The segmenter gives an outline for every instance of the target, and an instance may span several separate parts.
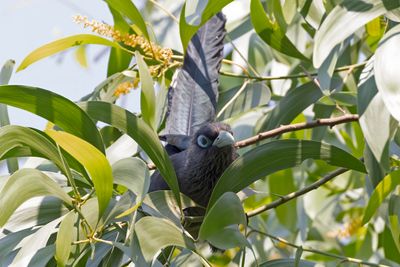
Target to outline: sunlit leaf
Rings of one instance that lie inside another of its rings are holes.
[[[383,180],[377,185],[370,198],[368,202],[368,204],[365,210],[362,222],[364,224],[368,222],[372,217],[385,199],[389,194],[391,192],[400,184],[400,171],[394,171],[383,178]]]
[[[386,107],[394,118],[398,121],[400,121],[400,76],[396,70],[400,68],[400,55],[398,52],[398,47],[400,47],[400,25],[397,25],[385,34],[383,38],[380,42],[375,54],[374,70],[377,87],[382,96],[382,99]]]
[[[33,169],[21,169],[10,176],[0,192],[0,226],[3,226],[18,207],[27,200],[36,196],[44,196],[42,195],[54,196],[61,199],[68,205],[72,205],[72,199],[57,183],[40,171]]]
[[[92,101],[94,102],[83,102],[79,104],[81,108],[85,110],[92,118],[109,124],[117,128],[132,137],[147,154],[155,164],[162,175],[173,192],[180,207],[180,201],[179,188],[175,172],[171,162],[167,153],[159,141],[157,134],[141,119],[124,109],[115,105],[109,103]]]
[[[325,59],[330,53],[335,46],[343,41],[365,24],[377,17],[387,12],[387,10],[393,9],[400,6],[400,3],[393,1],[389,5],[389,1],[373,0],[367,2],[361,1],[346,0],[342,3],[337,5],[327,16],[318,30],[315,36],[315,42],[313,54],[313,61],[314,67],[319,68]]]
[[[396,194],[392,194],[389,201],[388,214],[389,220],[389,224],[393,239],[396,245],[398,252],[400,252],[400,218],[399,220],[400,214],[400,196]]]
[[[104,154],[91,144],[75,136],[65,132],[50,130],[46,130],[46,132],[59,146],[73,157],[80,163],[83,165],[88,172],[93,182],[96,193],[99,203],[100,214],[102,214],[107,206],[112,195],[113,185],[112,169]]]
[[[150,126],[154,129],[156,128],[155,121],[155,108],[156,100],[153,83],[149,70],[146,64],[143,59],[143,56],[136,50],[135,55],[139,71],[141,86],[141,109],[143,120]]]
[[[64,130],[85,140],[97,147],[100,151],[104,152],[104,147],[101,136],[95,124],[89,116],[73,102],[65,98],[50,91],[38,88],[19,85],[0,85],[0,103],[6,104],[12,106],[26,110],[44,118],[48,120]]]
[[[15,65],[15,61],[13,60],[8,60],[2,67],[0,71],[0,85],[3,85],[8,84],[12,74]],[[3,104],[0,104],[0,127],[7,125],[11,124],[10,123],[7,106]],[[13,158],[9,159],[7,159],[7,166],[10,174],[18,170],[19,166],[18,165],[18,160]]]
[[[75,35],[63,38],[57,40],[42,46],[38,48],[33,51],[27,56],[25,58],[22,62],[17,69],[17,72],[22,70],[26,68],[32,64],[42,59],[50,56],[70,48],[76,46],[84,45],[89,44],[95,44],[102,45],[119,48],[118,44],[107,39],[103,38],[99,36],[88,34],[78,34],[80,35]]]
[[[55,257],[57,261],[58,266],[65,266],[69,257],[71,250],[72,242],[74,241],[74,237],[76,237],[76,233],[74,231],[74,223],[75,225],[77,215],[76,215],[75,211],[71,211],[65,216],[61,222],[57,235],[56,244],[56,252]]]
[[[259,266],[262,267],[292,267],[296,265],[296,259],[274,259],[276,260],[271,260],[260,264]],[[302,267],[312,267],[316,265],[317,264],[309,261],[301,260],[300,259],[297,266]]]

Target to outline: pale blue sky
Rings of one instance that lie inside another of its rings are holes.
[[[18,66],[26,55],[36,48],[42,45],[62,37],[89,32],[73,22],[72,17],[77,14],[86,15],[90,18],[101,20],[112,23],[112,17],[103,1],[99,0],[87,0],[83,1],[73,0],[0,0],[0,27],[3,38],[0,44],[0,65],[9,59],[14,59]],[[90,46],[87,50],[89,63],[89,67],[85,69],[78,64],[74,57],[74,48],[68,51],[40,61],[17,73],[13,74],[10,83],[34,86],[50,90],[62,95],[74,101],[92,91],[96,85],[106,78],[106,69],[108,57],[108,52],[95,62],[93,61],[105,47],[99,46]],[[43,129],[45,121],[29,113],[13,108],[9,109],[11,123]],[[137,101],[132,101],[132,98],[137,98],[137,92],[127,98],[129,109],[137,111]]]

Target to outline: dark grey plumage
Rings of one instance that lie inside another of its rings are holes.
[[[177,175],[180,191],[191,198],[197,203],[205,207],[207,206],[212,190],[217,180],[228,166],[236,159],[236,150],[233,143],[220,147],[212,145],[221,132],[228,132],[232,133],[229,125],[221,123],[208,123],[198,130],[191,140],[189,147],[185,150],[170,157]],[[151,177],[150,191],[170,189],[158,171],[157,170]],[[206,136],[212,143],[209,147],[200,147],[197,142],[200,135]]]
[[[225,34],[225,18],[222,13],[218,13],[205,24],[194,36],[188,46],[182,68],[174,80],[169,91],[166,126],[163,132],[162,139],[168,143],[166,147],[171,159],[177,175],[180,191],[202,206],[206,207],[216,181],[236,157],[236,151],[230,125],[214,122],[218,97],[218,74],[223,56],[223,41]],[[151,178],[150,191],[170,189],[158,171],[155,171]]]

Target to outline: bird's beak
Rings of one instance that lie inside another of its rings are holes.
[[[220,148],[225,147],[223,146],[233,145],[235,142],[235,140],[232,134],[226,131],[220,131],[219,135],[217,137],[214,141],[212,145],[217,147]]]

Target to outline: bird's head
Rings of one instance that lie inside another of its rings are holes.
[[[224,153],[230,153],[233,151],[235,142],[232,131],[229,125],[222,123],[213,122],[215,123],[209,123],[205,125],[198,130],[193,137],[191,148],[197,152],[202,154],[217,153],[215,154]]]

